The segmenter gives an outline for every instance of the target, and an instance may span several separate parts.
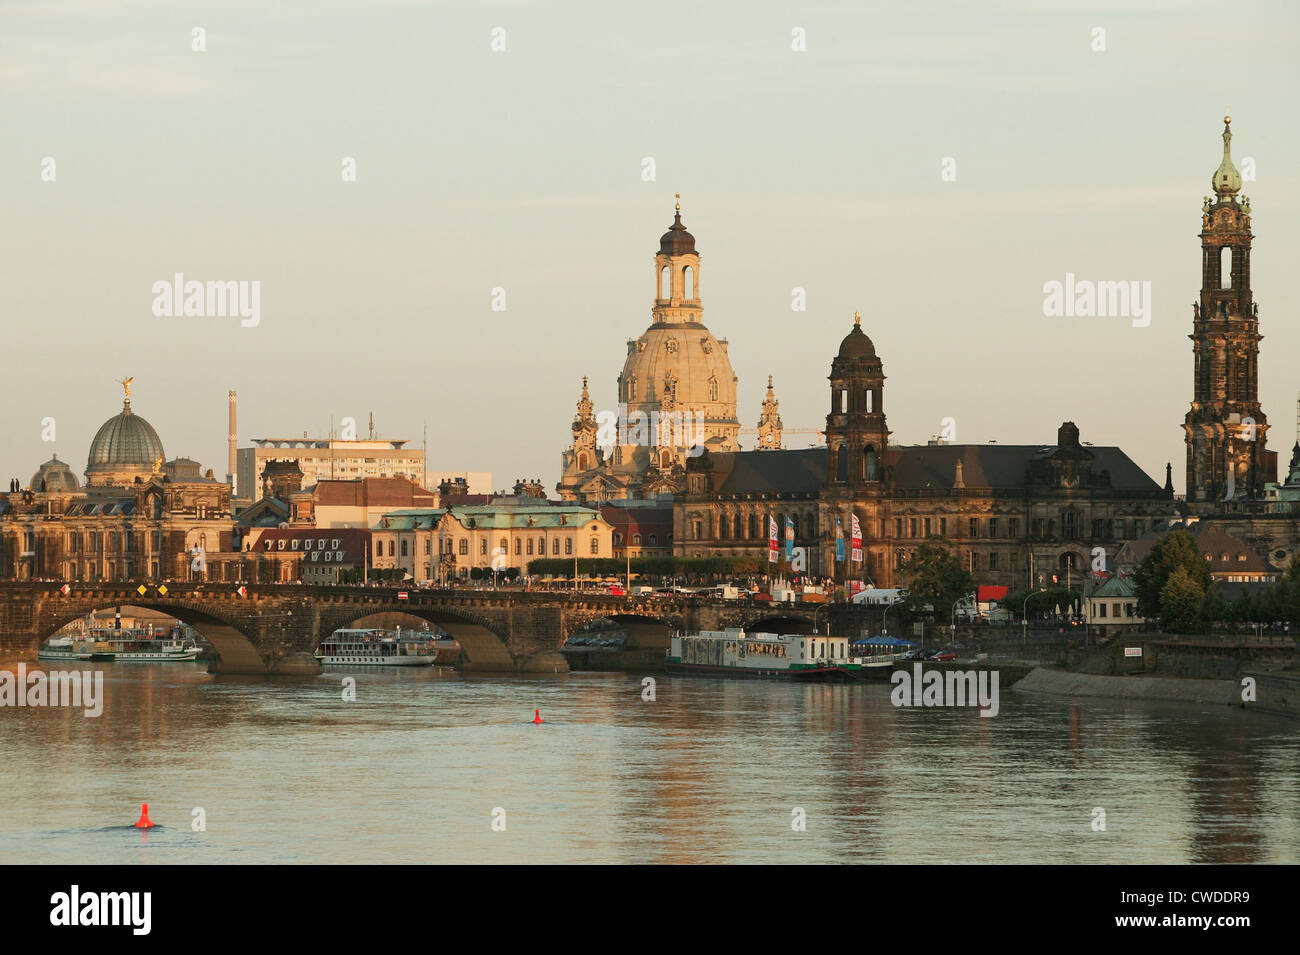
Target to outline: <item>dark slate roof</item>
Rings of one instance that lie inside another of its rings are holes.
[[[739,493],[814,492],[822,489],[826,480],[827,452],[825,448],[806,449],[727,452],[709,454],[716,474],[727,474],[717,487],[719,493],[728,494]]]
[[[1050,460],[1060,449],[1055,446],[1027,445],[924,445],[889,448],[885,460],[893,469],[893,486],[898,489],[951,489],[955,482],[957,460],[962,462],[964,483],[968,488],[1023,489],[1031,463]],[[723,477],[716,485],[718,493],[816,492],[825,485],[827,474],[827,450],[823,447],[806,449],[711,453],[709,457],[715,473]],[[1112,491],[1161,493],[1163,487],[1149,476],[1118,447],[1087,447],[1083,449],[1092,459],[1087,462],[1095,476],[1105,469],[1110,475]]]
[[[951,488],[955,482],[957,460],[962,462],[964,484],[970,488],[1020,488],[1024,486],[1029,465],[1033,462],[1049,460],[1059,449],[1054,446],[1026,445],[928,445],[891,448],[886,455],[887,464],[893,467],[893,482],[899,489]],[[1119,448],[1089,446],[1083,449],[1093,457],[1089,464],[1094,475],[1109,470],[1112,490],[1158,492],[1163,489]]]

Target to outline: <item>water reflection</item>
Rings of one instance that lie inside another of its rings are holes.
[[[200,665],[106,666],[104,715],[93,720],[72,709],[0,710],[0,738],[14,768],[0,779],[0,860],[44,862],[491,862],[1292,862],[1300,860],[1300,735],[1294,722],[1223,707],[1092,700],[1074,702],[1003,691],[1000,715],[982,719],[974,709],[894,708],[886,684],[826,685],[659,677],[655,702],[642,701],[640,675],[574,674],[558,678],[472,678],[437,670],[353,670],[306,678],[213,677]],[[129,827],[143,801],[163,828],[143,836]],[[205,809],[207,832],[190,829],[192,808]],[[356,702],[343,701],[342,677],[356,678]],[[506,809],[506,832],[491,831],[491,812]],[[1091,830],[1095,807],[1106,810],[1106,832]],[[806,812],[806,832],[790,827],[796,807]],[[547,722],[529,725],[535,707]]]

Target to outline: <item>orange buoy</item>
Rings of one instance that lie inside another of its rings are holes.
[[[148,813],[148,803],[142,803],[140,819],[137,822],[134,827],[145,829],[154,827],[155,825],[150,819]]]
[[[531,722],[535,725],[539,725],[543,723],[539,710],[535,709],[535,719]]]

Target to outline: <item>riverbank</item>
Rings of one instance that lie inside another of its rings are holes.
[[[1070,697],[1095,697],[1115,699],[1157,700],[1237,706],[1300,719],[1300,673],[1247,673],[1239,680],[1207,679],[1155,676],[1108,676],[1039,667],[1014,684],[1014,689],[1021,692]]]

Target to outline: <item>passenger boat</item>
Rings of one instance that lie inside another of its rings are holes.
[[[38,659],[90,659],[98,661],[147,662],[183,662],[196,660],[201,650],[192,638],[185,637],[180,631],[156,630],[150,627],[124,629],[94,628],[85,636],[68,635],[52,638],[38,652]],[[87,656],[80,653],[76,647],[86,647]]]
[[[861,659],[850,656],[849,641],[844,637],[815,634],[748,633],[741,628],[729,628],[722,631],[702,631],[698,634],[674,635],[665,661],[668,671],[723,676],[834,680],[856,678],[861,670]]]
[[[88,640],[82,637],[75,638],[71,635],[52,637],[38,649],[38,660],[108,662],[113,660],[115,655],[111,645],[105,642]]]
[[[434,664],[438,651],[431,631],[403,631],[399,628],[391,632],[380,629],[340,629],[324,640],[313,656],[323,665],[416,666],[428,666]]]

